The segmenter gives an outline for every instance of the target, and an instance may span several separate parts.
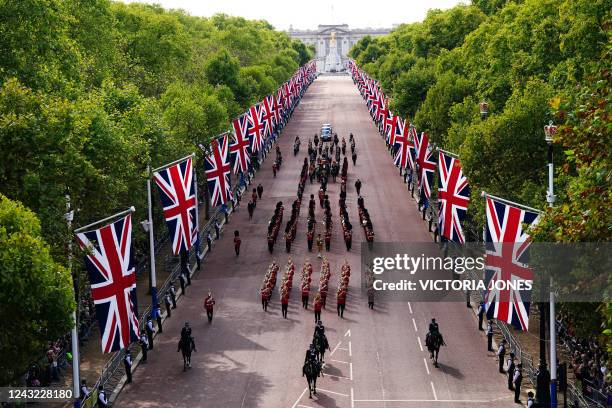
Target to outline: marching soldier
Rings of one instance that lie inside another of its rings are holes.
[[[269,288],[267,286],[263,288],[262,288],[261,292],[262,302],[262,306],[263,310],[267,312],[267,309],[270,297],[271,292]]]
[[[249,216],[249,220],[253,219],[252,218],[255,206],[253,202],[251,201],[249,201],[247,205],[247,209]]]
[[[317,294],[314,299],[313,304],[314,311],[315,323],[316,323],[321,320],[322,299],[320,294]]]
[[[344,238],[346,246],[347,251],[350,251],[352,246],[352,231],[347,228],[344,232]]]
[[[360,195],[360,191],[362,184],[361,180],[358,178],[355,183],[355,186],[358,197]]]
[[[239,256],[240,249],[241,243],[241,239],[239,235],[239,231],[235,229],[234,234],[234,245],[236,256]]]
[[[331,230],[328,228],[325,233],[325,247],[327,252],[331,251],[330,250],[331,242]]]
[[[337,295],[337,312],[339,317],[343,318],[343,314],[345,309],[346,297],[347,293],[346,289],[343,284],[338,288]]]
[[[318,252],[318,253],[317,257],[320,258],[322,257],[323,245],[323,240],[320,233],[319,233],[317,237],[317,243],[316,241]]]
[[[216,303],[214,298],[212,295],[212,291],[209,291],[207,296],[204,301],[204,308],[207,314],[208,322],[211,323],[213,318],[213,310],[215,303]]]
[[[260,199],[262,198],[263,190],[264,190],[262,185],[263,184],[259,183],[256,189],[257,191],[258,198]]]
[[[287,318],[289,299],[289,292],[287,289],[283,289],[281,293],[281,310],[283,318]]]
[[[355,151],[353,151],[352,156],[353,165],[355,166],[356,165],[357,155]]]
[[[258,195],[257,197],[257,192],[256,188],[253,188],[252,191],[252,196],[251,196],[254,208],[256,207],[257,201]]]
[[[302,302],[303,308],[307,309],[308,305],[310,287],[310,283],[308,281],[304,281],[301,286]]]
[[[369,287],[367,291],[368,301],[368,305],[369,309],[374,309],[374,296],[375,292],[373,287]]]

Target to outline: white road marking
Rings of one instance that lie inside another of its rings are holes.
[[[331,351],[330,356],[334,354],[334,353],[338,348],[340,346],[341,342],[338,342],[338,343],[335,348]]]
[[[339,346],[338,350],[348,351],[348,348],[340,347]]]
[[[413,317],[412,320],[415,331],[418,331],[415,319]]]
[[[299,403],[302,398],[307,390],[308,390],[308,387],[306,387],[300,395],[296,402],[293,404],[292,408],[296,408],[296,405],[297,407]]]
[[[344,335],[346,338],[347,336],[350,337],[351,335],[350,329],[348,329],[346,333]]]
[[[351,363],[343,361],[332,359],[330,360],[333,362],[334,362],[346,364],[350,364]]]
[[[298,406],[297,404],[297,407],[302,408],[314,408],[309,406],[299,404]]]
[[[438,400],[436,392],[433,381],[430,382],[432,390],[434,395],[434,399],[437,401]]]
[[[341,376],[334,375],[322,372],[323,375],[335,378],[346,379],[350,379],[349,377]]]
[[[355,403],[354,396],[354,391],[352,387],[351,388],[351,395],[350,393],[351,401],[351,408],[354,408],[354,401]]]
[[[383,403],[388,402],[429,402],[452,403],[489,403],[497,400],[473,400],[469,399],[461,400],[454,400],[450,399],[446,400],[416,399],[354,399],[354,402],[379,402]]]
[[[349,355],[351,358],[352,356],[352,352],[351,341],[348,342],[349,349],[348,347]]]
[[[409,308],[410,314],[413,314],[412,307],[411,308],[411,303],[409,302],[407,302]]]
[[[350,375],[350,380],[353,381],[353,366],[352,361],[349,365]]]
[[[428,376],[429,374],[430,376],[430,370],[429,370],[427,362],[425,358],[423,358],[423,359]]]
[[[421,351],[424,351],[420,337],[417,336],[419,347]]]
[[[349,397],[349,395],[329,390],[323,389],[319,387],[318,390],[318,391],[322,391],[325,392],[342,396],[347,397]]]

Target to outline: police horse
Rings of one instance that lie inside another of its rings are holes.
[[[193,351],[197,351],[195,345],[194,338],[188,335],[186,336],[182,336],[179,341],[177,353],[179,351],[183,352],[182,353],[184,365],[183,367],[183,371],[186,371],[187,368],[191,368],[191,355]]]
[[[428,350],[430,354],[430,359],[432,359],[435,367],[438,367],[438,357],[439,351],[441,346],[445,345],[443,338],[440,332],[436,330],[435,331],[431,331],[427,333],[425,342]]]
[[[315,347],[315,351],[317,359],[321,364],[324,363],[324,355],[327,349],[330,349],[328,341],[324,333],[317,331],[313,337],[313,343]]]
[[[317,379],[322,373],[322,367],[320,362],[315,358],[310,358],[305,361],[302,371],[303,377],[305,376],[307,380],[309,391],[309,398],[312,399],[312,394],[317,395],[316,388],[316,383]]]

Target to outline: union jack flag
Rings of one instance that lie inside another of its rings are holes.
[[[484,298],[488,318],[494,318],[508,323],[521,330],[528,330],[529,309],[530,305],[529,299],[530,291],[522,290],[515,290],[507,287],[500,290],[491,285],[496,281],[514,281],[533,280],[533,270],[527,265],[529,248],[531,239],[524,229],[525,223],[528,229],[539,221],[539,214],[535,212],[513,206],[491,197],[486,196],[486,214],[487,222],[485,230],[486,253],[485,262],[485,283],[488,289]]]
[[[101,347],[103,352],[107,353],[127,348],[131,342],[138,340],[138,326],[135,270],[132,258],[132,231],[131,214],[128,215],[98,229],[76,234],[76,239],[80,247],[85,251],[85,265],[88,271],[91,287],[91,291],[100,330],[102,334]]]
[[[192,157],[190,156],[176,164],[153,173],[153,177],[156,184],[157,184],[163,208],[164,217],[172,238],[172,248],[175,256],[184,251],[189,251],[197,239],[198,229],[196,214],[197,208],[196,188],[193,176],[193,168]]]
[[[272,110],[273,112],[275,122],[278,126],[281,122],[282,118],[282,89],[279,88],[276,97],[274,97],[274,101]]]
[[[417,166],[417,171],[419,186],[422,195],[428,200],[431,195],[431,189],[433,178],[433,174],[435,170],[436,164],[435,158],[429,142],[427,134],[424,131],[414,139],[415,151],[415,159]]]
[[[264,131],[264,135],[269,136],[274,133],[274,114],[272,109],[274,105],[273,97],[274,96],[270,95],[263,98],[263,110],[262,121],[265,127]]]
[[[439,165],[438,169],[439,173],[438,204],[439,208],[438,215],[438,223],[440,230],[440,235],[452,241],[461,243],[465,243],[465,236],[460,223],[465,219],[470,198],[470,188],[467,179],[462,171],[460,160],[440,150],[439,153]]]
[[[411,160],[410,150],[413,146],[413,142],[410,138],[410,129],[413,128],[406,120],[401,122],[400,134],[396,135],[395,140],[396,153],[395,157],[394,162],[396,166],[402,168],[406,168]]]
[[[247,134],[247,115],[243,114],[239,118],[235,118],[232,123],[234,138],[229,148],[230,150],[231,159],[234,175],[240,171],[247,173],[251,154],[250,146],[251,142]]]
[[[265,133],[265,125],[261,121],[261,111],[260,102],[258,104],[250,107],[247,115],[248,123],[247,134],[251,140],[252,144],[250,149],[255,153],[259,151],[263,148]]]
[[[395,133],[397,124],[397,117],[389,110],[387,116],[384,121],[385,134],[385,138],[388,142],[389,141],[391,136],[390,135]]]
[[[206,156],[205,167],[205,171],[207,178],[207,183],[211,196],[211,200],[213,207],[220,204],[224,204],[228,201],[230,194],[230,175],[231,167],[229,163],[229,137],[227,132],[211,142],[211,154]]]

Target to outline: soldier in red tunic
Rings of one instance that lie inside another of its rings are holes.
[[[281,305],[282,317],[287,318],[288,307],[289,301],[289,290],[285,288],[281,292]]]
[[[310,287],[310,283],[306,280],[305,282],[304,280],[301,287],[302,301],[303,308],[307,309],[308,305]]]
[[[343,312],[344,314],[346,300],[347,292],[346,288],[343,284],[338,288],[337,295],[337,312],[339,317],[343,318]]]
[[[204,308],[206,311],[208,319],[209,324],[210,323],[212,322],[213,314],[213,308],[215,304],[216,303],[214,298],[212,295],[212,291],[209,291],[207,296],[204,301]]]
[[[241,241],[241,239],[239,235],[239,231],[235,229],[234,234],[234,244],[236,256],[239,256]]]

